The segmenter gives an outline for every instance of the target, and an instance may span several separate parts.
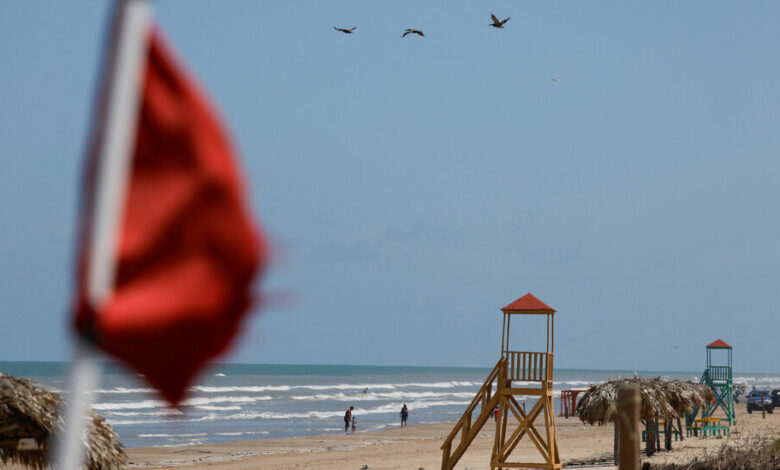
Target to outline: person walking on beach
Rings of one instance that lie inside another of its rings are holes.
[[[350,425],[352,421],[352,411],[354,408],[354,406],[350,406],[346,411],[344,418],[345,426],[345,433],[348,433]]]
[[[401,426],[402,428],[407,426],[407,420],[409,411],[406,404],[404,404],[402,408],[400,413],[401,421]]]

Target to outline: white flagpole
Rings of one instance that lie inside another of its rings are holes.
[[[56,469],[74,470],[83,468],[85,447],[84,443],[88,442],[89,427],[85,426],[87,419],[86,413],[91,399],[91,391],[97,386],[99,379],[99,367],[90,346],[80,339],[75,346],[75,358],[71,366],[70,375],[71,390],[69,399],[66,404],[64,433],[57,444],[58,455]]]
[[[92,123],[103,128],[97,162],[93,207],[88,250],[87,300],[97,311],[110,296],[115,282],[116,270],[116,254],[123,213],[124,201],[128,180],[140,106],[140,97],[147,46],[147,41],[152,21],[151,7],[146,0],[116,0],[116,13],[118,17],[113,26],[119,28],[113,52],[105,57],[110,63],[105,77],[108,81],[107,105],[103,123],[97,122]],[[83,467],[85,443],[88,439],[87,429],[84,425],[91,392],[98,383],[98,368],[92,348],[79,339],[71,372],[71,394],[67,409],[64,434],[58,446],[57,468],[61,470],[77,470]]]

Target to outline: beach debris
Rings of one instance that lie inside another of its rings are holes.
[[[503,29],[505,23],[508,22],[511,17],[508,17],[503,20],[500,21],[492,12],[491,15],[492,23],[490,24],[489,25],[495,28]]]
[[[339,28],[335,26],[334,25],[334,30],[347,34],[352,34],[357,27],[358,26],[354,26],[351,28]]]
[[[370,467],[366,464],[364,464],[361,468],[360,470],[370,470]]]
[[[690,462],[677,462],[671,461],[660,463],[654,463],[650,468],[654,470],[730,470],[734,469],[749,470],[754,470],[776,469],[780,468],[780,439],[763,436],[750,436],[752,437],[731,439],[721,444],[718,448],[705,450],[703,454],[696,457]]]
[[[0,464],[14,463],[37,469],[47,468],[50,464],[48,458],[53,441],[64,431],[64,421],[60,413],[63,406],[62,400],[58,394],[45,390],[30,380],[11,376],[0,372],[0,424]],[[107,470],[122,469],[127,462],[124,446],[117,440],[117,434],[104,418],[90,410],[89,436],[85,441],[85,467],[89,470],[105,469]]]
[[[415,29],[409,28],[408,27],[402,35],[402,38],[407,36],[409,34],[416,34],[422,37],[425,37],[423,31]]]

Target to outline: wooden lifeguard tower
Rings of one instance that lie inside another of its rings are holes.
[[[443,444],[442,470],[452,470],[483,426],[497,410],[495,437],[490,465],[491,469],[520,468],[560,469],[561,465],[554,422],[553,397],[554,310],[529,293],[501,309],[503,322],[501,357],[474,399]],[[546,315],[547,331],[546,352],[511,351],[509,345],[510,325],[513,315]],[[532,442],[541,455],[543,462],[519,462],[511,460],[511,454],[525,436]],[[539,397],[527,413],[515,397],[519,395]],[[541,415],[544,427],[542,433],[537,429],[535,423]],[[512,382],[524,382],[519,385]]]
[[[702,375],[700,382],[709,386],[712,390],[715,397],[713,402],[702,410],[702,418],[712,417],[718,407],[723,411],[729,424],[736,423],[735,404],[733,390],[732,353],[732,347],[720,338],[706,346],[707,354],[707,366]],[[726,364],[722,364],[714,365],[712,354],[716,350],[727,350],[727,360]],[[691,417],[687,421],[695,420],[698,409],[694,409]]]

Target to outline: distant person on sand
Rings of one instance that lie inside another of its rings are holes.
[[[354,406],[350,406],[346,411],[344,418],[345,426],[345,433],[348,433],[350,424],[351,424],[352,420],[352,411],[354,408]]]
[[[407,420],[409,411],[406,404],[404,404],[402,408],[400,413],[401,421],[401,427],[406,427],[407,425]]]

